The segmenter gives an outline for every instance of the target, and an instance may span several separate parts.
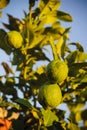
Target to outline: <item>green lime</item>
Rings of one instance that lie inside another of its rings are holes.
[[[47,65],[47,69],[46,73],[49,80],[53,83],[60,83],[65,80],[68,75],[68,67],[66,63],[62,61],[58,60],[54,60],[52,61]]]
[[[22,36],[19,32],[15,31],[11,31],[7,33],[7,43],[11,46],[17,49],[21,47],[23,42],[23,40]]]
[[[2,9],[6,7],[10,1],[11,0],[0,0],[0,9]]]
[[[39,91],[38,98],[39,103],[44,107],[48,107],[55,108],[56,107],[61,103],[62,99],[62,95],[60,87],[56,84],[53,84],[47,83],[43,85],[42,85]]]

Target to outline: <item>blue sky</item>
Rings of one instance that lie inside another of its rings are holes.
[[[65,23],[63,21],[63,26],[67,27],[70,26],[71,28],[71,30],[69,34],[70,42],[77,42],[81,43],[84,48],[85,52],[87,52],[87,13],[86,15],[87,11],[87,0],[61,0],[61,6],[60,10],[64,11],[68,13],[70,13],[73,18],[73,22]],[[23,12],[23,10],[28,11],[28,0],[10,0],[10,4],[4,9],[3,10],[3,15],[1,19],[0,17],[0,28],[2,28],[2,26],[1,22],[6,22],[7,24],[8,20],[6,14],[8,13],[16,17],[21,19],[24,15]],[[8,62],[10,60],[8,56],[0,50],[0,62],[4,61]],[[2,70],[1,66],[0,65],[0,70]]]
[[[61,9],[66,11],[66,12],[70,13],[73,18],[73,22],[68,24],[67,22],[67,25],[70,25],[72,27],[70,33],[70,40],[74,42],[78,42],[82,44],[86,52],[87,52],[87,13],[86,15],[87,11],[87,0],[61,0]]]

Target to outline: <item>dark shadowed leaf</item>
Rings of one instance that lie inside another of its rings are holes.
[[[14,101],[16,102],[23,105],[28,108],[32,108],[32,106],[30,102],[26,99],[25,98],[23,99],[18,99]]]
[[[68,45],[72,45],[76,46],[76,47],[79,51],[84,52],[84,50],[83,46],[79,43],[71,43]]]
[[[70,14],[60,11],[58,11],[57,14],[59,19],[67,22],[72,22],[72,18]]]
[[[11,52],[11,48],[9,47],[8,46],[5,41],[5,38],[7,33],[2,29],[0,29],[0,48],[4,50],[7,54],[10,54]]]

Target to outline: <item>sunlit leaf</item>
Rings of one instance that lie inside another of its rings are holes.
[[[7,117],[8,111],[5,109],[1,107],[0,108],[0,118],[4,118]]]
[[[19,116],[19,113],[17,112],[12,112],[11,116],[7,119],[12,120],[14,119],[17,120]]]
[[[78,51],[77,58],[77,60],[83,62],[81,61],[86,61],[87,59],[87,53],[81,52]]]
[[[44,123],[45,126],[51,126],[52,125],[54,121],[58,121],[58,117],[50,110],[49,109],[47,110],[42,109],[42,112]]]
[[[81,116],[81,112],[79,112],[81,111],[77,112],[75,118],[77,123],[81,121],[82,120]]]
[[[32,111],[31,111],[34,117],[34,118],[39,119],[38,111],[35,111],[33,108]]]
[[[51,12],[52,9],[52,11],[58,9],[60,6],[60,1],[58,0],[50,0],[44,1],[46,0],[41,0],[38,6],[38,9],[39,7],[41,12],[39,18],[42,19],[40,18],[44,18],[44,16]]]
[[[73,123],[69,123],[68,126],[69,129],[72,130],[80,130],[80,128],[76,125]]]
[[[35,37],[34,38],[34,39],[30,45],[29,44],[29,49],[30,49],[36,46],[42,41],[44,40],[42,39],[46,38],[42,35],[43,36],[39,35]]]

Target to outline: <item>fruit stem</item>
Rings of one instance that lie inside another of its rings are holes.
[[[57,56],[57,51],[55,46],[54,41],[52,36],[50,36],[50,44],[52,49],[54,60],[58,60],[59,58],[58,54]]]

